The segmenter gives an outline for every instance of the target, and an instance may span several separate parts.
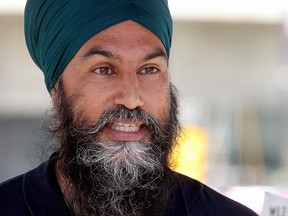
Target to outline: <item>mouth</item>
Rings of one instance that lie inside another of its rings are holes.
[[[110,126],[113,130],[123,132],[138,132],[140,130],[141,126],[141,125],[136,124],[132,123],[126,123],[116,122],[118,123],[114,123],[110,124]]]
[[[117,121],[107,124],[107,127],[104,128],[103,139],[117,140],[120,141],[135,141],[139,140],[143,138],[147,135],[147,128],[143,122],[137,121]]]

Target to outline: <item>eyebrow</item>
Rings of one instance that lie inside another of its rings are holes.
[[[156,58],[161,57],[165,59],[166,60],[168,59],[167,56],[166,52],[163,50],[159,48],[155,50],[144,57],[145,62],[146,61]]]
[[[116,55],[109,51],[103,48],[99,47],[95,47],[86,52],[82,58],[84,60],[86,60],[95,55],[100,55],[105,57],[110,58],[117,60],[121,60],[121,57],[118,55]],[[147,61],[156,58],[161,57],[165,59],[166,61],[168,58],[166,52],[162,49],[160,48],[158,48],[156,49],[150,53],[149,53],[142,59],[145,61]]]
[[[82,58],[84,60],[85,60],[95,55],[101,55],[108,58],[119,59],[120,59],[120,56],[116,55],[115,55],[111,52],[102,48],[98,47],[95,47],[91,49],[86,53],[84,55]]]

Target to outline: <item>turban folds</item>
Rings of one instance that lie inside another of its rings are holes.
[[[46,86],[49,92],[50,92],[61,75],[67,65],[82,46],[92,37],[96,34],[114,25],[127,20],[132,20],[143,26],[149,30],[159,38],[165,47],[167,55],[169,55],[171,45],[172,29],[172,19],[169,10],[167,0],[28,0],[26,4],[24,16],[25,39],[30,54],[32,58],[37,65],[44,73]]]

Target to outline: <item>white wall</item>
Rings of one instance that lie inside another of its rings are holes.
[[[24,37],[23,22],[23,17],[19,16],[0,16],[0,25],[1,29],[0,38],[0,109],[0,115],[24,115],[33,116],[41,113],[44,107],[48,106],[49,102],[49,95],[46,90],[45,87],[42,74],[31,59],[26,48]]]
[[[281,44],[279,40],[281,37],[281,25],[233,23],[208,23],[176,22],[174,40],[172,51],[172,60],[170,69],[172,73],[173,79],[184,95],[186,100],[194,98],[209,101],[208,103],[216,104],[222,101],[229,103],[243,104],[248,103],[252,100],[258,100],[267,103],[274,102],[278,89],[274,82],[276,73],[279,68],[280,64]]]

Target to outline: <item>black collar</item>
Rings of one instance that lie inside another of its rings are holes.
[[[23,183],[22,185],[24,196],[25,201],[32,215],[39,216],[37,215],[46,216],[52,216],[50,215],[57,216],[71,216],[70,212],[67,206],[64,201],[63,196],[57,183],[56,178],[55,171],[54,173],[55,161],[51,157],[48,161],[40,165],[35,169],[28,172],[24,175]]]

